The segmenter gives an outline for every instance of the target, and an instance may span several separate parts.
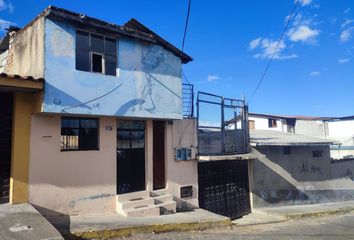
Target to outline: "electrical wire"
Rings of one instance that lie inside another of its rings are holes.
[[[76,108],[87,104],[93,102],[106,96],[112,93],[120,88],[123,84],[124,83],[121,83],[115,87],[111,90],[95,98],[84,102],[77,105],[71,106],[64,108],[60,111],[65,112],[67,111],[65,110]],[[150,48],[146,54],[142,59],[134,68],[131,72],[130,74],[133,74],[144,61],[150,53],[152,48],[151,46]],[[127,80],[129,76],[130,78],[130,75],[126,77]]]
[[[273,52],[271,57],[258,83],[249,100],[249,104],[250,103],[259,88],[265,77],[271,65],[279,47],[282,41],[289,26],[291,21],[294,17],[294,14],[296,10],[299,6],[300,1],[296,1],[289,17],[282,33],[277,43],[276,47]]]
[[[182,46],[182,53],[184,50],[185,40],[187,32],[189,19],[190,14],[191,0],[189,0],[188,3],[187,13],[185,25],[183,37]]]

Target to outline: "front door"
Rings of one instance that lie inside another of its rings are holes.
[[[12,136],[12,126],[13,104],[13,95],[9,93],[0,93],[0,203],[5,203],[9,202],[9,189],[10,183],[11,161]]]
[[[153,121],[153,190],[164,189],[165,187],[165,122],[163,121]]]
[[[137,191],[141,191],[145,190],[145,121],[118,120],[117,126],[117,194],[123,194]]]

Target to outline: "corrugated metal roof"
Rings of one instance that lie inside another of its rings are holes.
[[[310,116],[306,116],[288,115],[279,115],[269,114],[253,113],[249,113],[249,116],[260,117],[274,118],[285,119],[290,119],[307,120],[325,120],[335,118],[333,117],[326,117]]]
[[[250,141],[252,145],[257,146],[305,146],[326,145],[330,145],[336,142],[332,140],[297,134],[287,133],[269,130],[250,130]]]

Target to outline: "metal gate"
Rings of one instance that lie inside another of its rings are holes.
[[[198,163],[199,205],[202,208],[217,214],[223,215],[234,219],[239,218],[250,213],[251,211],[250,204],[248,170],[248,162],[245,160],[221,160],[223,161],[201,162]]]

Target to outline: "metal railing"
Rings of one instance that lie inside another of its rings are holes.
[[[192,118],[194,114],[194,88],[192,84],[183,83],[182,88],[183,109],[183,118]]]
[[[200,155],[212,155],[235,154],[247,153],[250,152],[248,122],[248,107],[244,100],[233,99],[203,92],[198,92],[197,99],[197,117],[198,139],[198,151]],[[201,115],[204,111],[205,115],[215,119],[215,113],[207,112],[211,110],[211,105],[216,106],[220,112],[216,113],[219,117],[219,125],[211,124],[206,124],[201,119]],[[229,110],[233,111],[233,116],[229,119],[225,121],[225,110]],[[202,105],[207,105],[205,109]]]

